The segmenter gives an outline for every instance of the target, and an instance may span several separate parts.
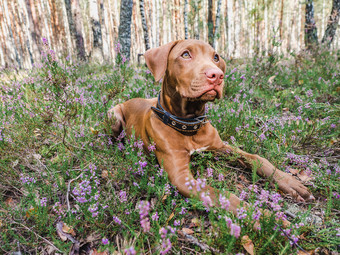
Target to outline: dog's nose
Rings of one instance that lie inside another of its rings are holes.
[[[220,69],[216,68],[210,68],[205,71],[205,76],[206,74],[207,80],[211,83],[217,83],[219,85],[223,81],[224,75],[224,74]]]

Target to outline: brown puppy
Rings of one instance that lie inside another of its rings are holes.
[[[124,127],[127,135],[131,135],[134,128],[135,135],[143,140],[145,148],[150,144],[150,139],[156,143],[156,154],[159,164],[163,165],[172,184],[185,196],[198,195],[201,199],[208,193],[213,204],[219,205],[218,199],[219,191],[207,186],[202,189],[196,190],[196,183],[189,169],[190,155],[195,151],[207,150],[225,153],[237,153],[245,164],[250,167],[255,164],[259,166],[256,173],[265,177],[271,177],[281,190],[293,196],[299,201],[314,199],[306,187],[292,176],[277,169],[267,160],[257,155],[250,154],[238,149],[233,148],[223,143],[214,127],[209,123],[204,115],[206,102],[221,98],[224,84],[223,80],[226,67],[225,63],[210,45],[198,40],[179,40],[154,49],[148,50],[145,54],[146,63],[157,81],[163,77],[162,88],[158,99],[132,99],[122,104],[117,105],[109,111],[109,117],[115,116],[116,122],[113,128],[115,134],[119,134]],[[240,203],[239,197],[229,193],[230,209],[235,212]],[[192,189],[188,185],[188,179],[194,184]]]

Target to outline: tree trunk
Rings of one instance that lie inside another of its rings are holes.
[[[208,0],[208,18],[207,22],[208,26],[208,41],[211,46],[213,46],[214,29],[213,14],[213,2],[212,0]]]
[[[220,17],[221,9],[221,2],[223,1],[219,0],[218,0],[216,14],[215,27],[214,31],[212,47],[214,48],[216,47],[216,43],[219,36]]]
[[[144,0],[140,0],[140,10],[142,25],[144,34],[145,50],[146,52],[149,48],[150,50],[149,37],[148,32],[148,28],[146,23],[145,12],[144,4]]]
[[[314,18],[314,5],[313,0],[307,0],[306,6],[305,21],[305,47],[306,45],[307,49],[311,49],[315,47],[318,43],[317,30]]]
[[[75,24],[74,17],[77,18],[77,14],[74,13],[73,15],[72,11],[71,0],[65,0],[65,5],[68,23],[69,25],[70,34],[73,42],[75,43],[73,48],[75,47],[77,52],[77,56],[78,60],[85,61],[85,56],[84,43],[81,34],[79,35]],[[73,0],[72,3],[74,5],[78,0]],[[79,8],[79,3],[78,6]],[[80,35],[80,39],[79,37]]]
[[[339,22],[340,8],[340,0],[333,0],[331,15],[330,15],[326,30],[322,39],[322,43],[326,43],[327,47],[331,47],[330,46],[335,36],[336,30]]]
[[[93,38],[93,48],[91,54],[91,59],[96,62],[102,63],[103,61],[103,43],[102,38],[101,25],[99,19],[99,15],[97,3],[97,0],[91,0],[89,4],[91,21]]]
[[[185,39],[188,39],[188,0],[185,0],[184,7],[184,23],[185,35]]]
[[[120,17],[120,22],[118,35],[120,44],[121,44],[121,51],[122,55],[126,57],[128,59],[130,59],[131,38],[131,21],[132,13],[133,1],[131,0],[122,0],[121,2]]]

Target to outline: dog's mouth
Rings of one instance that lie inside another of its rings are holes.
[[[215,89],[214,88],[207,90],[200,94],[199,96],[195,97],[184,97],[189,101],[213,101],[217,98],[220,98],[219,92]]]

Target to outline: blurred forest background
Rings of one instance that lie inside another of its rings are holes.
[[[287,56],[293,51],[297,53],[305,49],[323,42],[332,49],[340,49],[339,29],[336,31],[339,18],[340,0],[308,0],[304,1],[292,0],[178,0],[171,1],[160,0],[0,0],[0,68],[31,68],[40,57],[44,37],[57,55],[70,56],[82,61],[111,62],[115,60],[115,46],[119,40],[124,53],[132,62],[136,62],[146,49],[162,45],[173,40],[188,38],[197,38],[208,42],[216,48],[221,55],[227,58],[240,58],[251,57],[259,53],[270,53],[273,49]]]

